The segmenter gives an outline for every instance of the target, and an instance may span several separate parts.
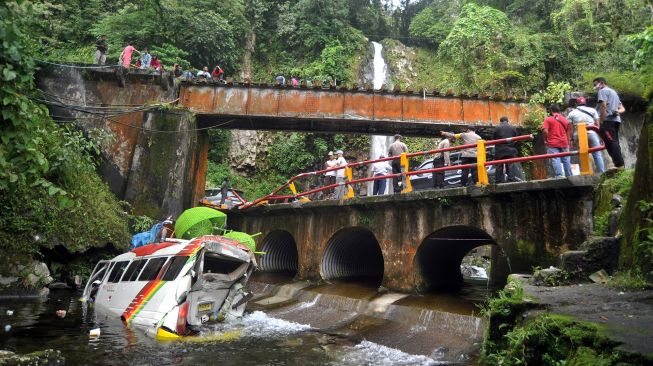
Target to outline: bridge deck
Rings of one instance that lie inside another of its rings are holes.
[[[180,90],[180,104],[198,114],[198,120],[209,126],[228,128],[265,130],[289,130],[383,134],[403,133],[409,135],[436,135],[440,130],[453,126],[465,126],[472,125],[482,129],[488,129],[498,124],[501,116],[507,116],[513,125],[522,126],[524,121],[525,104],[515,101],[504,101],[478,97],[444,96],[431,93],[378,92],[342,89],[271,87],[260,86],[183,83]]]
[[[240,216],[257,215],[268,213],[281,212],[289,210],[317,210],[339,208],[351,206],[361,206],[410,205],[420,204],[435,205],[444,205],[443,200],[458,198],[473,198],[522,193],[533,193],[551,190],[560,190],[584,188],[594,189],[601,177],[594,175],[575,176],[565,179],[548,179],[532,181],[496,184],[480,187],[455,188],[417,191],[401,194],[360,197],[341,201],[335,200],[327,200],[304,202],[297,201],[290,203],[261,205],[252,207],[242,211],[236,210],[229,211],[229,215]]]

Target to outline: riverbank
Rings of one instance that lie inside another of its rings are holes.
[[[489,317],[489,326],[484,346],[483,361],[488,364],[549,364],[553,361],[565,360],[567,365],[611,365],[621,363],[631,365],[649,365],[653,363],[653,290],[625,292],[609,288],[599,284],[580,284],[553,287],[535,286],[528,282],[529,276],[512,275],[508,286],[486,307],[486,313]]]

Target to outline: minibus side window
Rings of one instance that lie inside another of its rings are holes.
[[[106,272],[102,277],[103,278],[99,280],[102,282],[106,279],[108,279],[109,276],[112,270],[115,265],[115,262],[110,262]]]
[[[150,281],[155,279],[161,269],[161,268],[166,261],[168,257],[161,257],[155,258],[150,259],[137,281]]]
[[[132,262],[125,272],[122,281],[135,281],[141,271],[145,265],[147,261],[146,259],[140,259]]]
[[[176,256],[171,259],[170,264],[162,278],[163,281],[171,281],[175,280],[186,263],[188,259],[188,256]]]
[[[111,272],[107,282],[114,283],[118,282],[120,279],[129,261],[120,261],[122,262],[117,262],[114,266],[112,271]]]

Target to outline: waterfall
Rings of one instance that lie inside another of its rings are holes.
[[[377,42],[371,42],[374,48],[373,69],[373,76],[372,74],[373,88],[378,91],[383,85],[387,75],[387,65],[382,55],[382,50],[383,46]],[[377,159],[380,154],[387,155],[388,146],[391,142],[391,138],[389,136],[379,135],[374,135],[371,137],[370,150],[370,159]],[[386,189],[385,194],[389,193],[391,186],[391,180],[386,180]],[[373,182],[370,182],[368,186],[368,195],[371,195],[373,188]]]

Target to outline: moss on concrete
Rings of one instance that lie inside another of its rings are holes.
[[[650,180],[653,175],[653,112],[649,111],[646,121],[642,128],[639,144],[637,159],[632,187],[621,218],[621,226],[623,235],[620,258],[620,265],[623,270],[634,270],[639,271],[650,280],[653,280],[653,220],[653,185]]]
[[[609,218],[610,214],[614,207],[612,200],[614,193],[626,198],[632,188],[634,171],[632,170],[623,170],[613,174],[604,174],[601,182],[597,188],[595,194],[595,200],[593,220],[594,224],[594,234],[602,236],[608,235]]]

